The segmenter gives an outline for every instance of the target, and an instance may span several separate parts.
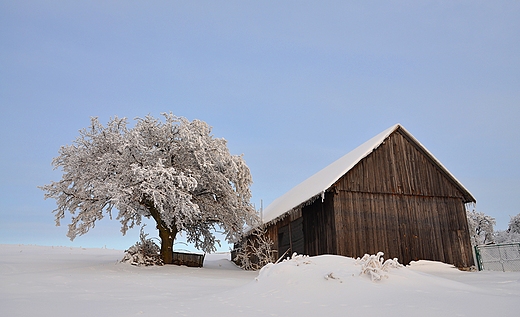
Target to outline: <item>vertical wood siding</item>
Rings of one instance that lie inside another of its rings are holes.
[[[361,161],[334,185],[334,212],[336,227],[337,254],[356,257],[368,253],[385,252],[386,257],[397,257],[403,263],[421,259],[435,260],[453,264],[460,267],[467,267],[473,265],[473,260],[464,205],[464,195],[456,185],[419,149],[409,142],[398,130],[390,136],[378,149]]]
[[[278,227],[278,253],[283,256],[285,254],[289,256],[294,253],[301,254],[305,254],[305,248],[303,226],[303,219],[304,218],[300,217],[295,220],[290,222],[289,224],[282,227]]]
[[[275,255],[277,258],[283,256],[285,250],[280,250],[279,232],[281,234],[280,228],[282,228],[289,225],[291,222],[301,218],[302,215],[301,210],[296,210],[287,215],[285,218],[277,222],[266,227],[266,236],[270,238],[274,243],[272,247],[275,251]],[[290,256],[290,254],[286,254],[285,257]],[[305,244],[305,236],[303,241]]]
[[[336,237],[334,221],[333,204],[333,193],[326,193],[324,200],[319,199],[315,200],[312,204],[307,206],[302,209],[303,227],[305,247],[305,254],[313,256],[323,254],[334,254],[336,251]]]
[[[462,267],[472,266],[472,252],[470,246],[464,207],[460,200],[452,198],[423,197],[347,192],[343,191],[336,196],[335,202],[337,254],[354,257],[362,256],[366,253],[374,254],[382,250],[388,258],[398,258],[402,264],[421,259],[440,261]]]
[[[424,196],[457,197],[464,200],[464,195],[444,173],[426,156],[406,139],[398,130],[391,135],[378,149],[362,160],[335,184],[336,190],[342,190],[358,192],[382,193]]]

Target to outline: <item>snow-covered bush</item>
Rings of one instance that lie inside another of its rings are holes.
[[[467,217],[470,234],[471,242],[473,246],[485,244],[494,242],[493,239],[493,234],[494,230],[493,227],[496,223],[495,218],[480,212],[475,211],[477,210],[467,211]]]
[[[121,262],[125,262],[133,265],[140,266],[164,265],[160,255],[160,248],[151,238],[147,238],[148,234],[144,234],[144,225],[140,232],[140,241],[136,242],[136,244],[132,246],[127,250],[125,250],[125,254]]]
[[[269,263],[273,263],[275,259],[272,247],[274,243],[266,234],[265,230],[258,228],[251,232],[251,238],[246,240],[236,251],[235,258],[235,262],[242,268],[246,270],[258,270],[260,269]]]
[[[361,270],[360,275],[364,274],[369,275],[372,281],[378,281],[383,278],[387,278],[388,276],[386,273],[392,268],[399,268],[403,266],[403,265],[399,263],[397,258],[384,260],[383,257],[384,253],[379,251],[376,255],[372,255],[366,254],[361,258],[356,258],[356,264],[361,266]]]

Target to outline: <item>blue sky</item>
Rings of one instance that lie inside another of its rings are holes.
[[[253,202],[259,209],[261,200],[265,206],[294,186],[362,143],[395,123],[401,123],[447,167],[477,199],[477,209],[497,218],[497,229],[506,229],[509,217],[520,213],[516,200],[520,192],[520,3],[516,1],[400,1],[396,2],[364,1],[60,1],[6,1],[0,0],[0,103],[2,111],[0,173],[0,243],[10,243],[125,248],[137,241],[137,230],[121,237],[117,221],[103,220],[90,232],[71,243],[65,235],[66,226],[54,227],[55,201],[43,199],[43,192],[36,187],[59,179],[61,174],[49,165],[60,146],[71,143],[94,115],[105,123],[114,115],[132,118],[169,112],[192,119],[201,119],[213,126],[214,136],[227,138],[231,153],[244,155],[253,175]]]

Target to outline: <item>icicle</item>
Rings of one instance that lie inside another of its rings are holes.
[[[469,203],[465,203],[465,208],[467,212],[471,211],[475,211],[476,209],[476,202],[467,202]]]

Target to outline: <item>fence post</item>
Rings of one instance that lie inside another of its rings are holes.
[[[476,258],[477,266],[478,271],[482,271],[483,269],[481,261],[481,257],[480,252],[478,246],[474,246],[475,254]]]
[[[498,249],[499,253],[500,261],[499,261],[502,267],[502,271],[505,272],[504,261],[504,259],[502,255],[502,250],[500,249],[502,249],[500,245],[499,244]]]

